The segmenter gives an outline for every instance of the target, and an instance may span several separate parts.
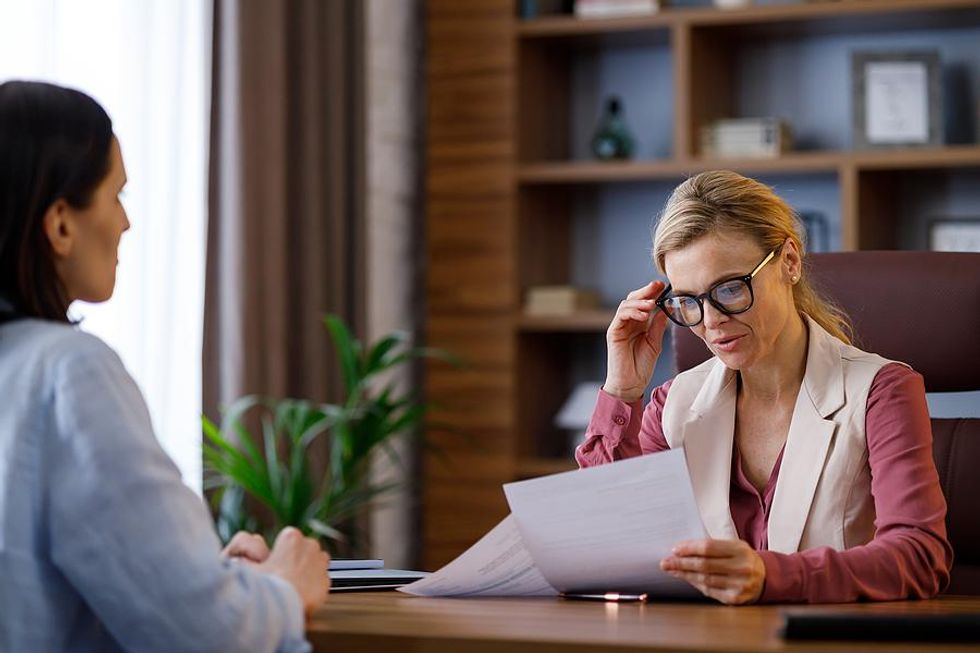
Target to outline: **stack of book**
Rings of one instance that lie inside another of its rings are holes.
[[[574,9],[575,15],[580,18],[608,18],[626,16],[646,15],[655,13],[660,9],[661,0],[575,0]]]
[[[329,564],[328,574],[331,580],[331,592],[368,591],[395,589],[426,577],[429,573],[420,571],[392,569],[385,568],[383,559],[332,559]]]
[[[527,315],[538,316],[569,315],[582,311],[595,309],[598,305],[598,295],[594,290],[570,286],[536,286],[528,289],[525,306],[525,311]]]
[[[768,158],[777,157],[791,148],[792,140],[790,129],[786,122],[776,118],[723,119],[702,127],[701,133],[702,155],[709,158]]]

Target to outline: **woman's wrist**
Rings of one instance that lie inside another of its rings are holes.
[[[643,388],[638,389],[620,389],[607,383],[602,386],[603,392],[621,401],[632,404],[641,399],[643,395]]]

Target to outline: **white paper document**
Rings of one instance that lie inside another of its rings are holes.
[[[708,537],[700,519],[682,449],[678,449],[505,485],[504,490],[513,513],[458,558],[425,579],[403,587],[402,592],[432,596],[519,596],[552,595],[561,592],[626,592],[668,597],[700,596],[697,589],[661,571],[658,564],[678,541]]]
[[[468,550],[438,571],[421,580],[399,588],[403,592],[426,596],[543,596],[556,595],[557,591],[545,580],[531,558],[511,514],[502,521]]]

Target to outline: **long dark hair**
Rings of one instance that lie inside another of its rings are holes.
[[[0,85],[0,296],[14,306],[10,314],[67,322],[68,299],[56,272],[52,250],[43,228],[43,217],[51,205],[61,198],[78,209],[88,207],[93,191],[109,172],[112,124],[106,112],[94,99],[79,91],[41,82],[11,81]]]

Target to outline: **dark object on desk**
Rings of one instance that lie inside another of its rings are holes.
[[[806,258],[810,264],[805,270],[819,290],[848,312],[854,324],[859,347],[891,359],[906,362],[924,377],[926,392],[964,392],[980,390],[980,344],[976,326],[980,321],[980,254],[920,251],[862,251],[854,252],[815,254]],[[946,519],[949,540],[955,553],[948,595],[980,595],[980,474],[975,473],[980,462],[980,418],[932,418],[933,455],[948,507]],[[703,342],[689,329],[675,328],[672,333],[677,371],[687,370],[710,356]],[[910,310],[909,288],[927,289],[929,307],[954,313],[953,319],[935,319],[933,310]]]
[[[329,571],[331,582],[331,592],[380,590],[385,589],[395,589],[425,577],[427,572],[381,568],[383,569],[353,569],[333,570]]]
[[[907,612],[873,613],[835,612],[799,613],[789,612],[784,614],[784,623],[781,634],[785,639],[806,640],[920,641],[939,642],[980,642],[980,614],[957,613],[935,614],[911,614]]]

